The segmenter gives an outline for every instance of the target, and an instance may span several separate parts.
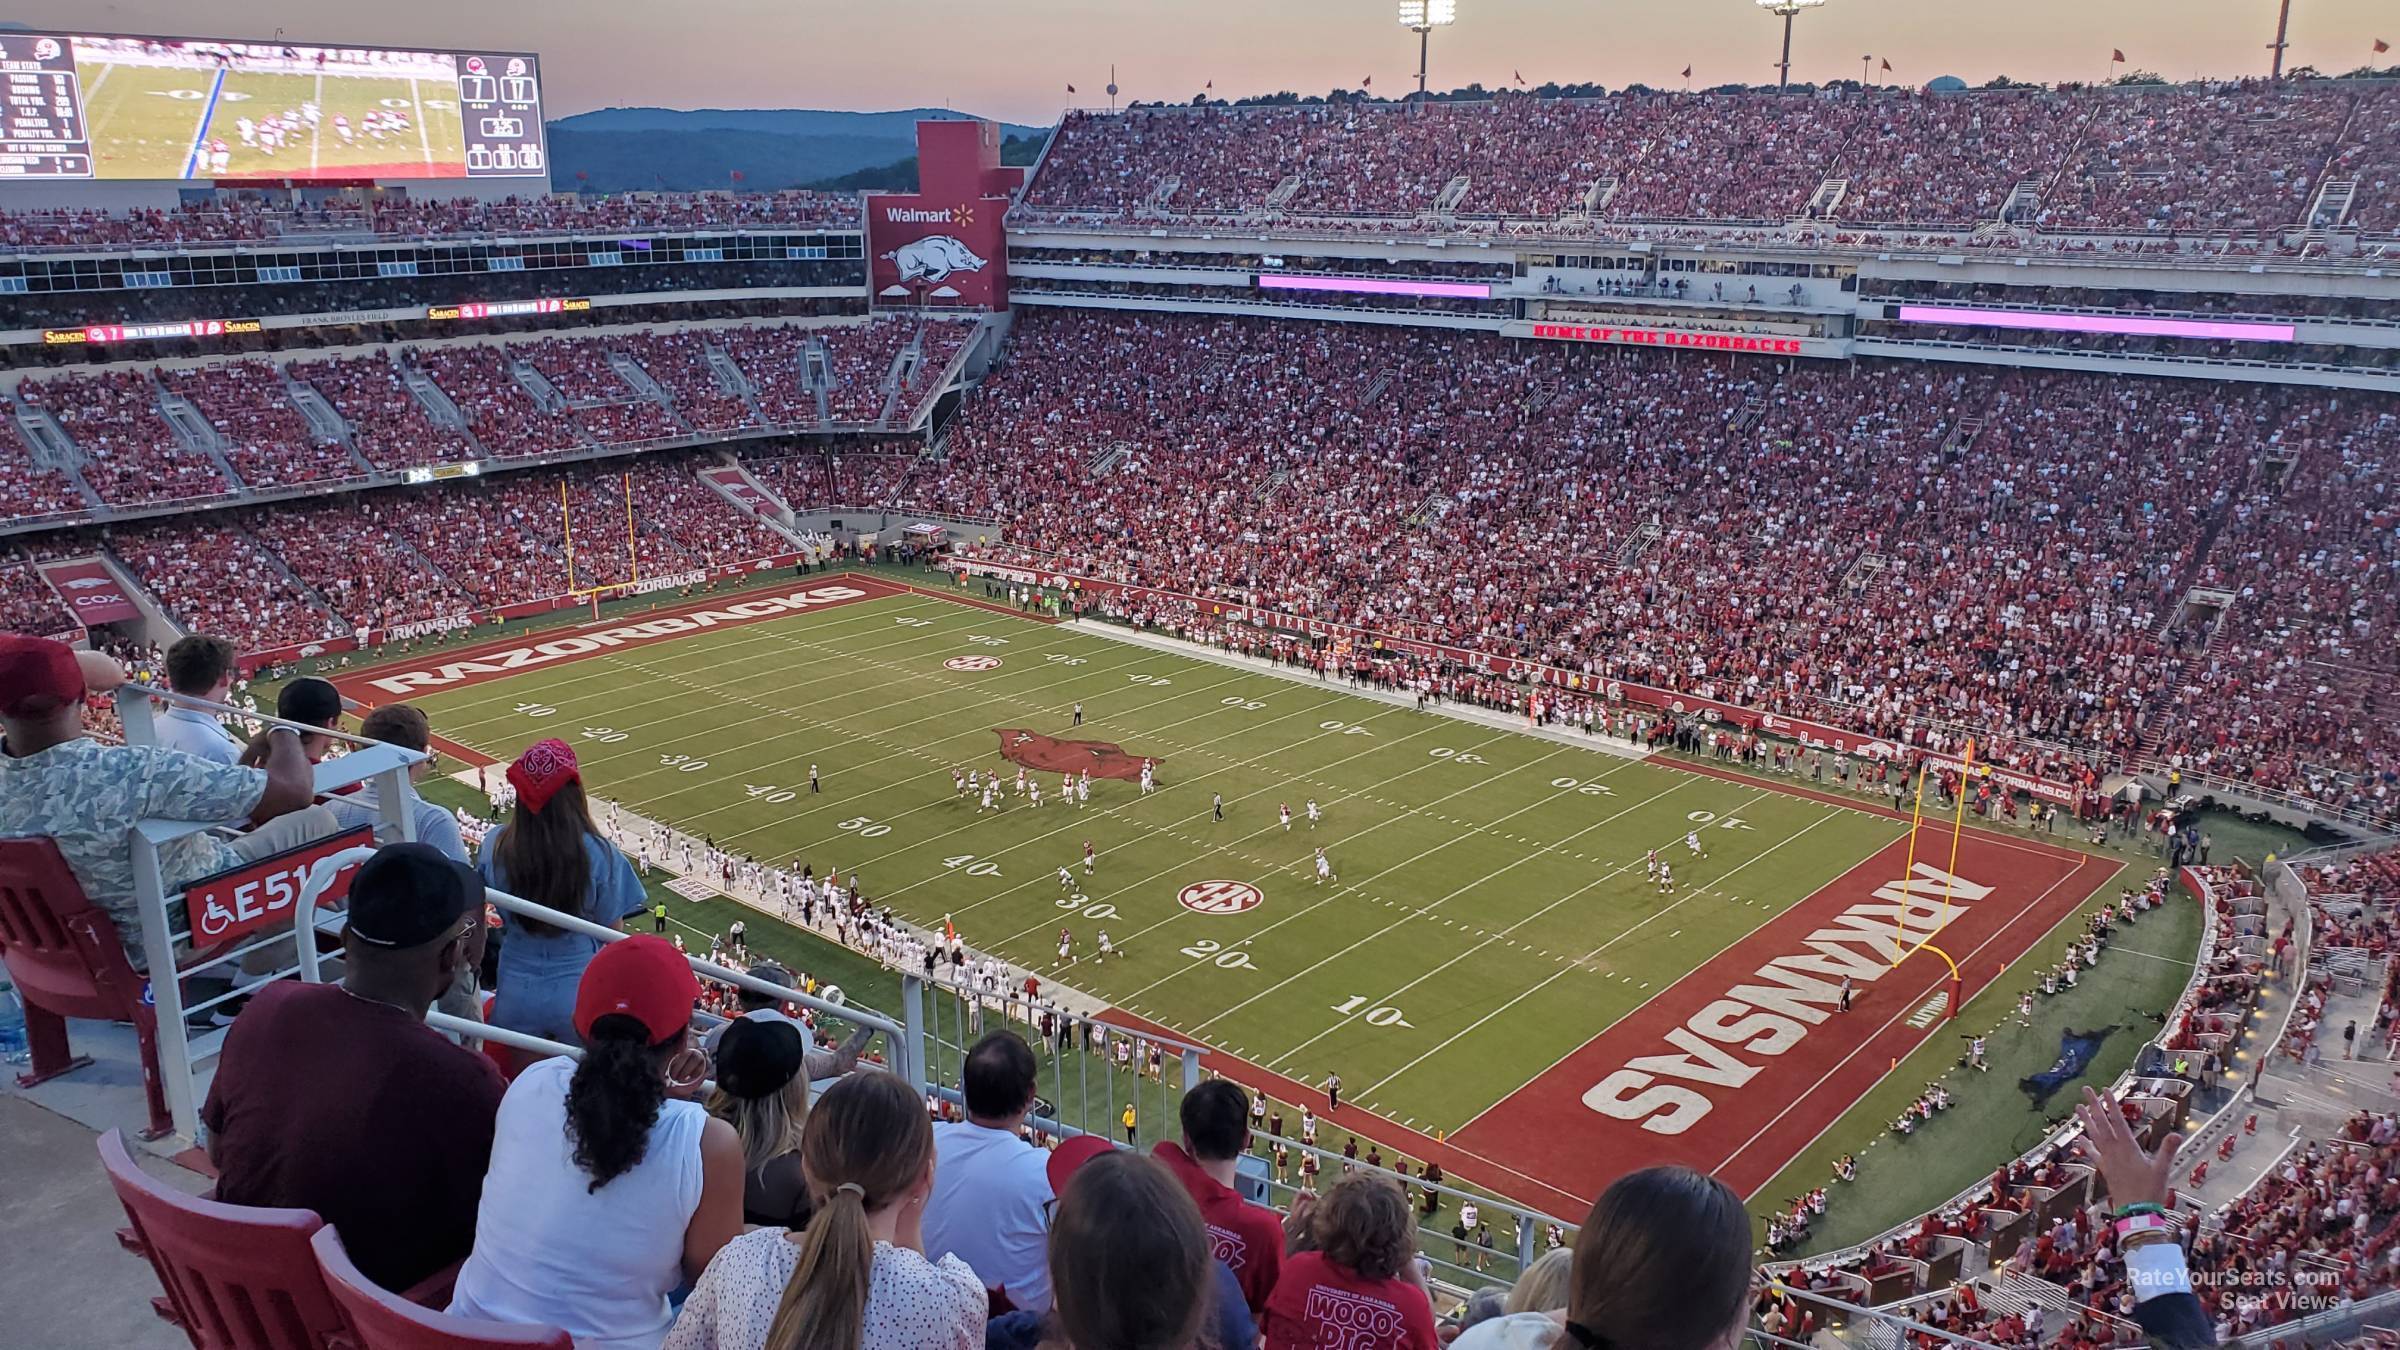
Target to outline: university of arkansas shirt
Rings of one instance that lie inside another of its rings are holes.
[[[1286,1260],[1264,1316],[1264,1350],[1440,1350],[1430,1304],[1422,1288],[1402,1278],[1368,1281],[1326,1259],[1322,1253],[1306,1252]]]
[[[1214,1256],[1234,1274],[1253,1317],[1261,1317],[1281,1274],[1285,1235],[1279,1216],[1267,1208],[1244,1201],[1235,1191],[1217,1181],[1175,1143],[1162,1140],[1153,1150],[1154,1157],[1171,1171],[1195,1200],[1208,1231]]]

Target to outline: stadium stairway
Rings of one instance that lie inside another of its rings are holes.
[[[250,490],[225,454],[223,442],[206,416],[188,400],[155,385],[158,411],[186,451],[209,459],[233,493],[244,494]]]
[[[610,349],[605,356],[613,372],[640,397],[660,407],[672,423],[685,435],[694,434],[694,429],[676,407],[673,399],[632,356],[622,351]]]
[[[301,596],[331,616],[339,616],[340,610],[324,593],[297,573],[271,544],[245,530],[243,536]]]
[[[105,510],[105,503],[83,474],[81,457],[68,434],[49,410],[14,403],[12,399],[1,396],[35,465],[58,471],[67,477],[92,511]]]
[[[746,469],[738,459],[728,453],[722,463],[702,468],[698,475],[701,482],[727,501],[740,513],[760,521],[788,537],[797,539],[794,508]]]
[[[170,1350],[191,1345],[187,1337],[157,1317],[150,1303],[158,1288],[145,1262],[121,1249],[114,1233],[126,1219],[93,1152],[99,1128],[14,1092],[12,1074],[0,1077],[8,1087],[0,1099],[0,1151],[9,1203],[0,1207],[0,1249],[10,1254],[0,1265],[0,1306],[8,1310],[0,1342],[27,1347],[105,1346],[136,1350]],[[186,1193],[199,1194],[211,1185],[209,1176],[138,1148],[135,1156],[145,1172]],[[78,1023],[79,1047],[90,1037],[88,1025]],[[130,1096],[139,1100],[138,1081]]]
[[[767,426],[769,421],[760,405],[756,389],[731,355],[713,342],[703,342],[703,349],[706,361],[722,389],[743,403],[753,424]]]
[[[325,397],[310,384],[293,376],[287,364],[276,362],[273,366],[294,408],[300,412],[315,437],[323,444],[340,444],[362,476],[372,476],[380,472],[358,448],[354,431]]]

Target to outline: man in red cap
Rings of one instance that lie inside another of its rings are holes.
[[[92,902],[112,915],[135,969],[147,969],[128,833],[143,819],[252,821],[257,828],[230,841],[205,832],[159,845],[162,880],[170,894],[200,878],[333,834],[337,825],[329,812],[313,805],[310,764],[296,734],[278,727],[266,736],[263,768],[226,765],[163,747],[108,746],[84,736],[79,709],[87,693],[111,691],[125,681],[125,672],[105,656],[39,637],[0,633],[0,816],[10,833],[51,837]]]

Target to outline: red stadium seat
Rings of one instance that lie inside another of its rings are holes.
[[[491,1322],[458,1317],[432,1310],[381,1288],[360,1273],[347,1254],[337,1231],[329,1226],[318,1230],[310,1240],[327,1287],[337,1303],[346,1331],[334,1344],[338,1350],[477,1350],[536,1347],[542,1350],[571,1350],[573,1340],[565,1330],[542,1326]]]
[[[158,1065],[156,1010],[144,997],[145,979],[129,965],[115,921],[89,901],[52,840],[46,838],[0,838],[0,954],[24,1005],[31,1052],[31,1071],[18,1076],[20,1086],[30,1087],[89,1064],[89,1058],[72,1055],[67,1043],[66,1017],[130,1022],[137,1035],[149,1114],[145,1138],[160,1138],[173,1129]]]
[[[166,1294],[152,1303],[161,1318],[182,1329],[199,1350],[322,1350],[345,1326],[308,1243],[324,1222],[312,1211],[234,1206],[185,1195],[145,1174],[128,1152],[120,1131],[111,1130],[98,1139],[99,1154],[132,1225],[119,1233],[121,1243],[150,1261]]]

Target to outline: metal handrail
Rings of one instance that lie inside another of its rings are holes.
[[[851,1005],[834,1003],[686,953],[683,958],[695,974],[874,1029],[890,1036],[896,1049],[906,1044],[906,1028],[887,1016]],[[497,908],[609,943],[635,936],[487,885],[484,899]],[[344,850],[314,863],[296,908],[301,913],[314,913],[314,903],[341,870],[363,862],[378,850],[364,847]],[[320,963],[317,951],[317,924],[295,924],[302,977],[310,982],[320,982]],[[893,1071],[908,1075],[906,1065],[895,1065]]]

